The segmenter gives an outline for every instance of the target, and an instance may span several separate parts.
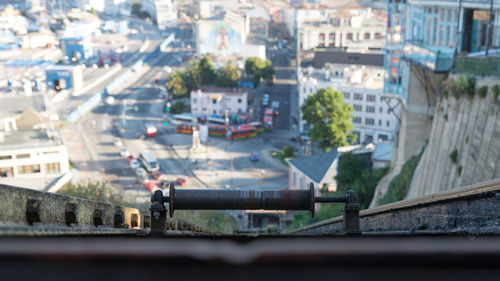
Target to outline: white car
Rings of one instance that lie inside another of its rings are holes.
[[[120,150],[120,154],[122,157],[126,157],[130,156],[130,153],[127,149],[123,148]]]
[[[108,96],[107,98],[106,96],[105,103],[109,105],[110,105],[114,104],[115,100],[114,97],[110,96]]]
[[[140,184],[144,184],[148,179],[148,176],[146,170],[144,168],[140,167],[135,170],[137,177],[138,181]]]
[[[115,137],[113,141],[114,145],[118,146],[122,146],[123,144],[120,138],[116,137]]]
[[[130,163],[130,167],[135,170],[141,167],[141,166],[140,162],[136,159],[132,159]]]

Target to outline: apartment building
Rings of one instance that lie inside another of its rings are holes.
[[[8,177],[9,178],[34,178],[57,177],[69,171],[69,164],[67,148],[63,145],[58,133],[54,131],[42,129],[38,130],[30,129],[24,129],[12,131],[0,132],[0,178]]]
[[[342,92],[344,96],[344,102],[352,105],[354,109],[352,122],[359,141],[365,143],[381,140],[392,140],[398,127],[398,122],[391,106],[383,97],[383,54],[372,54],[350,53],[339,51],[316,52],[314,66],[299,70],[298,87],[298,101],[299,107],[303,105],[307,96],[315,94],[318,90],[330,87],[334,90]],[[309,129],[307,124],[300,115],[299,130],[304,133]]]
[[[150,15],[152,20],[156,23],[159,29],[163,29],[171,25],[175,25],[177,20],[177,10],[173,1],[171,0],[142,0],[141,2],[143,11],[147,11]]]
[[[203,88],[199,90],[191,92],[191,114],[198,117],[213,115],[224,116],[227,109],[228,114],[247,113],[248,107],[248,95],[245,89],[221,88]]]

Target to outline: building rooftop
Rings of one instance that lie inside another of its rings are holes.
[[[384,55],[382,54],[363,53],[345,52],[337,50],[325,50],[323,51],[316,51],[314,58],[314,68],[323,68],[326,63],[346,64],[355,65],[359,65],[376,66],[383,67],[383,63]]]
[[[317,182],[321,181],[330,167],[334,161],[338,157],[338,153],[336,149],[332,149],[330,152],[303,157],[299,157],[289,160],[289,163],[301,171],[313,180]]]
[[[23,130],[20,130],[8,132],[2,132],[3,136],[3,142],[0,138],[0,151],[4,151],[20,149],[33,148],[49,147],[62,144],[60,137],[58,133],[54,131],[38,130],[32,130],[27,129]]]

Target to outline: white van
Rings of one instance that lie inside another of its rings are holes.
[[[147,171],[150,172],[158,171],[160,168],[159,164],[153,155],[149,152],[146,152],[139,154],[138,160]]]

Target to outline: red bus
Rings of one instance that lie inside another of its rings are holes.
[[[177,126],[176,131],[177,133],[188,134],[192,134],[193,132],[193,130],[199,130],[198,125],[189,123],[184,123]]]
[[[208,125],[209,136],[219,136],[224,137],[226,134],[226,126],[218,125],[210,125],[209,127]]]
[[[157,127],[150,123],[146,123],[145,126],[145,133],[147,137],[156,137],[157,135]]]
[[[257,133],[259,133],[263,132],[263,127],[262,122],[250,122],[252,123],[242,124],[239,126],[244,127],[250,126],[255,128]]]
[[[274,114],[274,109],[270,107],[268,108],[266,108],[264,112],[264,115],[267,116],[273,116]]]
[[[273,121],[272,116],[265,115],[263,120],[264,122],[264,130],[269,131],[271,131],[273,128]]]
[[[227,139],[234,140],[250,138],[256,137],[257,133],[256,134],[256,129],[252,126],[243,126],[245,127],[240,127],[235,129],[231,129],[227,131],[226,136]]]

